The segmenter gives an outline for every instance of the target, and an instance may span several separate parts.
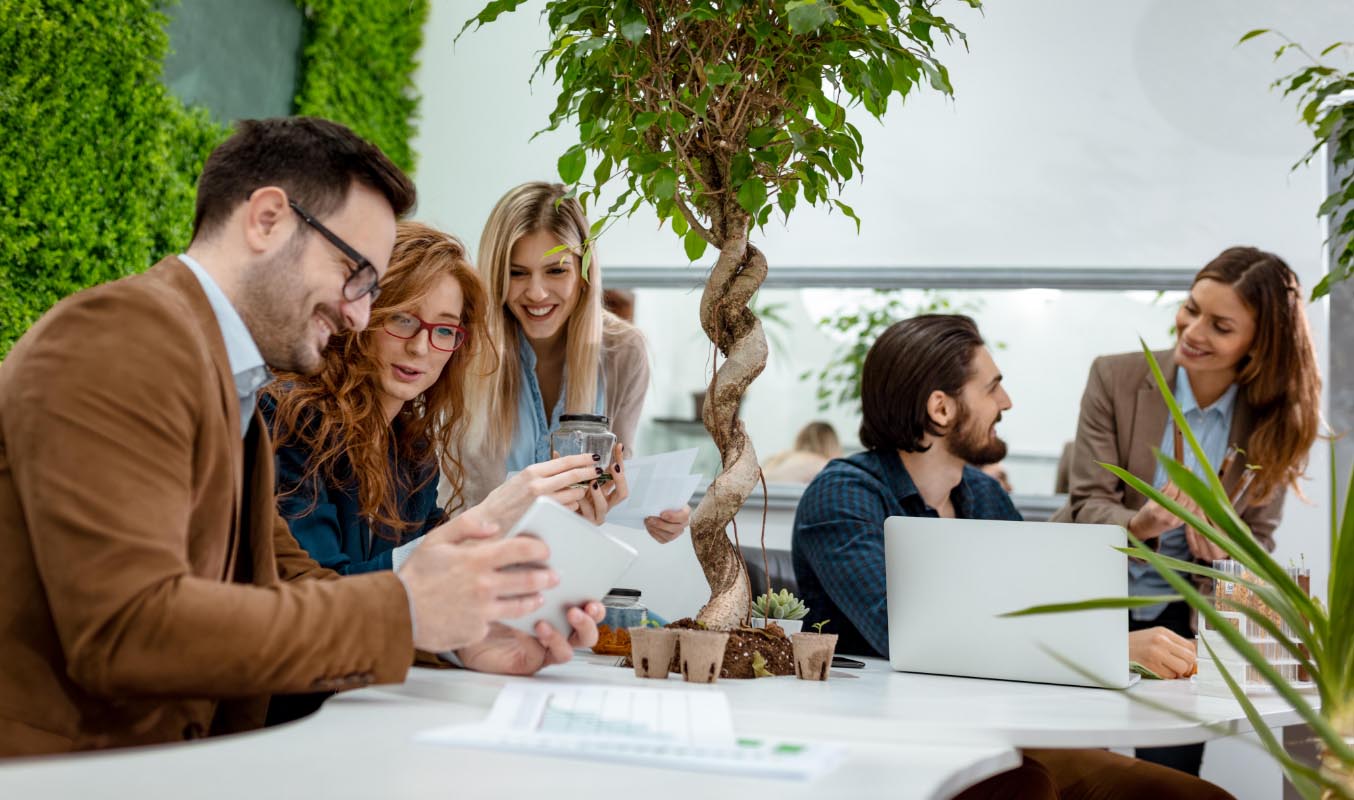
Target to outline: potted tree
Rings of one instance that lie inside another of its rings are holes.
[[[748,621],[751,596],[744,564],[725,530],[761,478],[756,453],[736,412],[741,396],[766,365],[767,345],[760,320],[748,304],[768,273],[767,257],[752,243],[752,234],[778,211],[787,219],[799,202],[831,206],[860,224],[853,210],[833,195],[862,168],[863,137],[846,113],[849,105],[881,118],[894,95],[901,98],[923,85],[952,94],[947,69],[936,59],[935,42],[964,36],[936,11],[942,0],[544,0],[552,41],[539,60],[539,70],[553,75],[560,91],[548,127],[577,126],[580,140],[558,158],[559,175],[584,202],[598,202],[612,185],[619,195],[594,225],[594,236],[616,215],[630,215],[647,203],[681,240],[692,262],[712,247],[719,252],[702,296],[699,322],[720,356],[701,415],[721,454],[722,466],[691,519],[692,542],[712,593],[696,619],[707,628],[730,630]],[[519,7],[525,0],[492,0],[465,27],[484,25]],[[955,0],[977,9],[982,0]]]

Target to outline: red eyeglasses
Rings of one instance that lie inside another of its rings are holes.
[[[394,337],[407,340],[411,339],[424,330],[429,331],[429,343],[435,349],[446,352],[453,352],[463,345],[468,335],[465,328],[451,323],[433,323],[427,322],[410,313],[394,313],[383,322],[383,327],[386,332]]]

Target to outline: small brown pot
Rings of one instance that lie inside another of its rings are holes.
[[[802,632],[791,636],[794,657],[796,677],[804,680],[827,681],[838,635]]]
[[[729,636],[727,632],[683,629],[679,631],[679,655],[682,675],[686,682],[713,683],[717,681],[722,666],[724,653]]]
[[[636,676],[642,678],[666,679],[678,640],[678,631],[671,629],[644,627],[630,627],[629,631],[631,642],[631,655]]]

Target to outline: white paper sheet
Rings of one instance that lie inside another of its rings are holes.
[[[718,690],[641,689],[608,685],[555,685],[521,682],[507,684],[500,692],[487,719],[481,723],[449,726],[416,734],[415,741],[437,745],[509,751],[693,771],[805,780],[827,771],[839,762],[846,749],[839,745],[809,745],[735,736],[726,696]]]
[[[698,449],[692,448],[630,459],[624,463],[624,471],[629,490],[629,497],[609,512],[605,521],[611,524],[643,530],[645,517],[657,515],[663,511],[686,507],[704,477],[691,474]]]

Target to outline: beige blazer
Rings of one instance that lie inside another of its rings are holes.
[[[63,300],[22,337],[0,367],[0,727],[0,757],[164,742],[259,727],[270,695],[335,689],[402,680],[412,660],[410,613],[405,590],[391,571],[342,579],[320,567],[298,546],[274,507],[272,447],[257,413],[247,440],[241,440],[238,398],[216,317],[194,274],[171,257],[142,274],[90,289]]]
[[[1117,465],[1149,483],[1153,482],[1157,462],[1151,449],[1160,446],[1170,414],[1143,353],[1138,352],[1099,357],[1093,363],[1082,400],[1077,432],[1070,456],[1069,503],[1052,517],[1053,521],[1115,524],[1127,528],[1129,521],[1147,500],[1099,464],[1103,462]],[[1281,491],[1269,504],[1247,506],[1241,515],[1257,539],[1271,552],[1274,548],[1274,530],[1280,518],[1284,496]],[[1240,396],[1235,403],[1229,443],[1245,449],[1253,424],[1251,409]],[[1175,365],[1172,351],[1160,351],[1155,354],[1174,392]],[[1244,471],[1244,459],[1237,459],[1222,481],[1230,489],[1239,481]]]

